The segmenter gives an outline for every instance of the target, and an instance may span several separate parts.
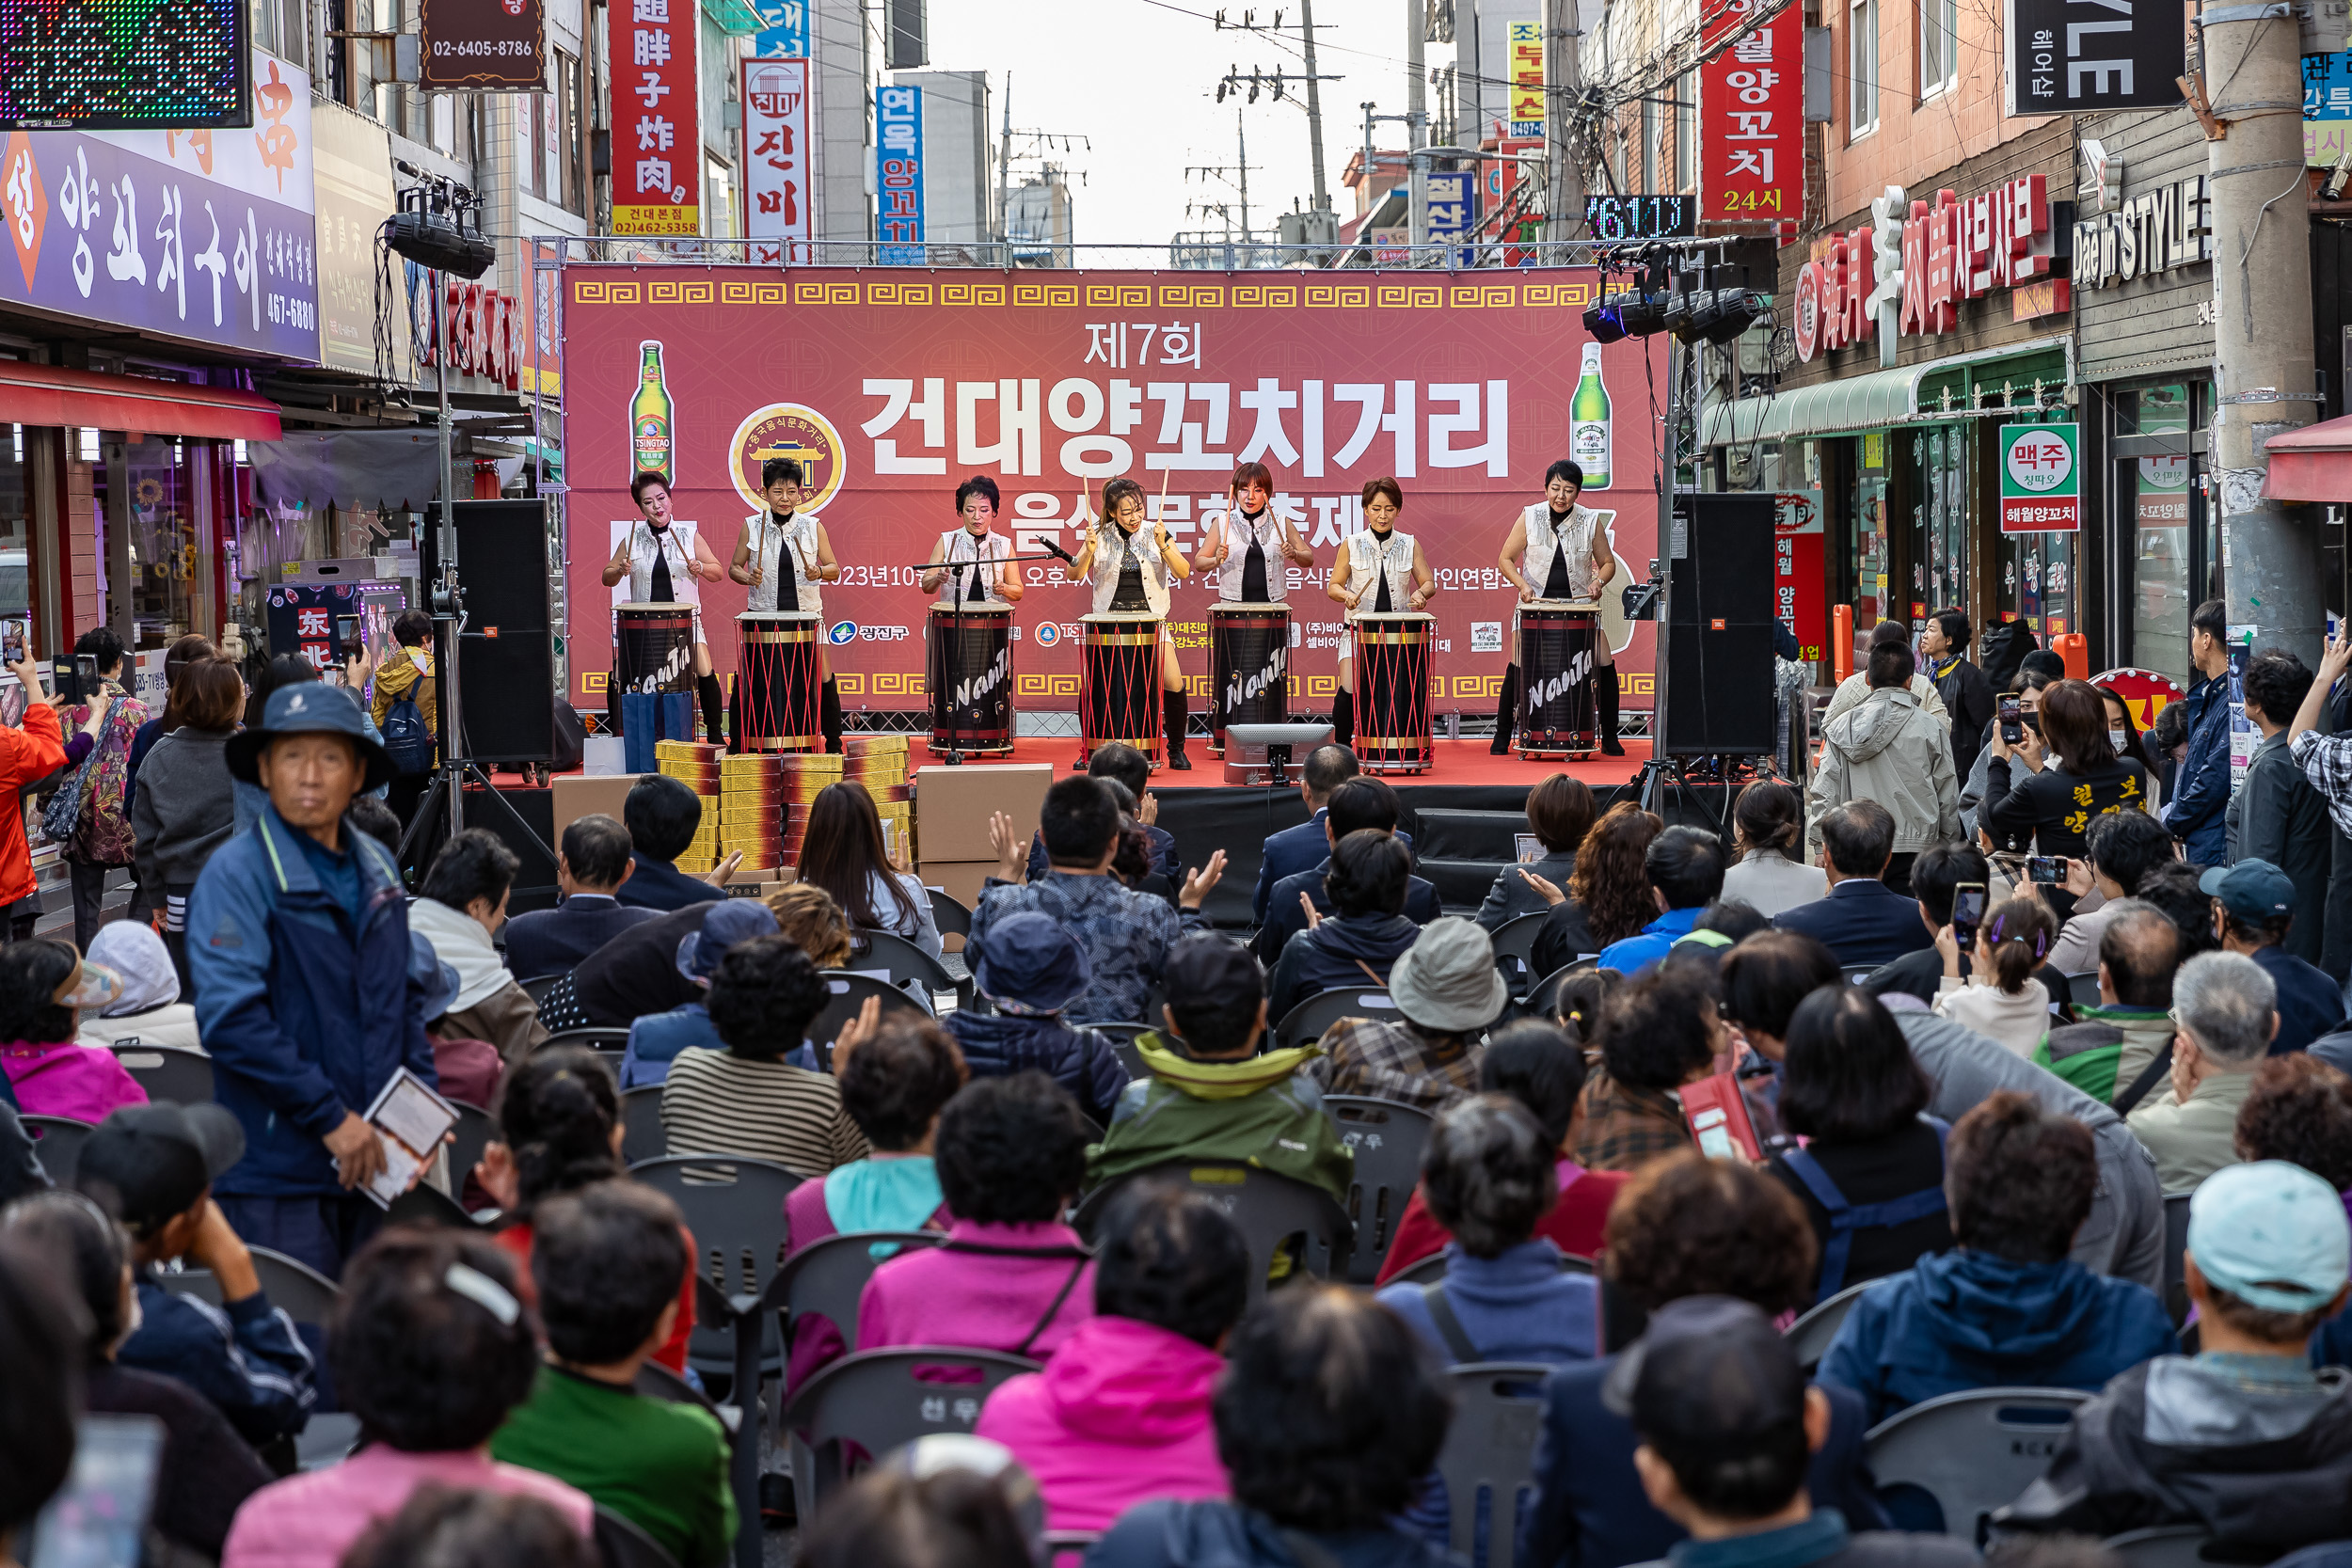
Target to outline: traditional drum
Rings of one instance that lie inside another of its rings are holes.
[[[1352,619],[1356,695],[1356,751],[1363,771],[1418,773],[1428,768],[1432,749],[1432,707],[1430,698],[1430,642],[1436,617],[1426,612],[1360,613]]]
[[[957,606],[932,605],[929,631],[928,673],[931,705],[930,750],[940,754],[953,750],[967,753],[1009,754],[1013,741],[1011,633],[1012,609],[1009,604],[976,601]]]
[[[735,750],[739,752],[821,752],[823,743],[820,722],[819,641],[821,617],[813,611],[747,612],[737,616],[740,670],[736,690]]]
[[[620,690],[643,692],[692,692],[694,685],[695,607],[688,604],[661,603],[626,603],[614,607],[615,642],[612,681]]]
[[[1114,741],[1135,747],[1157,765],[1162,759],[1164,709],[1160,673],[1161,619],[1152,613],[1101,613],[1083,616],[1079,763],[1082,768],[1097,748]]]
[[[1518,637],[1522,683],[1516,749],[1523,758],[1584,758],[1597,750],[1597,701],[1593,684],[1598,633],[1599,605],[1587,601],[1538,600],[1519,607]]]
[[[1231,723],[1286,722],[1290,616],[1287,604],[1219,601],[1210,604],[1212,754],[1224,755],[1226,728]]]

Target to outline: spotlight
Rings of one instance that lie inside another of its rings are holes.
[[[387,243],[393,251],[425,268],[448,273],[469,280],[480,277],[495,261],[494,245],[477,232],[464,231],[451,216],[441,214],[409,211],[399,213],[391,219]]]
[[[1744,287],[1734,289],[1719,288],[1707,297],[1705,304],[1695,312],[1694,321],[1698,334],[1709,342],[1719,344],[1728,343],[1748,330],[1765,309],[1764,301]]]
[[[1702,291],[1679,289],[1667,295],[1663,310],[1662,325],[1677,341],[1687,344],[1697,341],[1700,334],[1694,324],[1694,311],[1708,296]]]
[[[1612,310],[1610,301],[1622,296],[1610,296],[1585,307],[1582,312],[1583,326],[1595,341],[1604,344],[1615,342],[1623,339],[1626,333]]]
[[[1619,302],[1617,313],[1624,331],[1628,336],[1645,337],[1653,335],[1664,326],[1666,307],[1663,294],[1645,292],[1635,292],[1612,296],[1613,300]]]

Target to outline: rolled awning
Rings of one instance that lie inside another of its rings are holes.
[[[85,427],[164,436],[266,442],[281,438],[278,404],[255,394],[183,383],[0,360],[0,422],[42,426]]]
[[[2352,416],[2345,416],[2271,437],[2265,445],[2268,463],[2265,498],[2284,502],[2352,502]]]

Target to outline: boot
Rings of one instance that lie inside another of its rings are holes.
[[[1613,663],[1598,668],[1594,678],[1598,712],[1601,755],[1623,756],[1626,752],[1619,740],[1620,683],[1617,670]]]
[[[843,711],[836,681],[829,677],[822,683],[820,704],[820,730],[826,753],[842,752]]]
[[[725,702],[719,681],[714,673],[697,675],[696,686],[706,732],[705,740],[710,744],[724,744],[723,718]]]
[[[1520,694],[1521,672],[1516,663],[1507,667],[1502,682],[1498,709],[1496,734],[1489,752],[1493,754],[1502,755],[1510,753]]]
[[[1345,689],[1339,689],[1334,692],[1332,712],[1333,742],[1341,746],[1352,748],[1354,737],[1354,710],[1353,694]]]
[[[1164,694],[1165,741],[1168,765],[1172,770],[1191,770],[1191,765],[1184,752],[1185,732],[1188,720],[1186,692],[1181,691],[1168,691]]]

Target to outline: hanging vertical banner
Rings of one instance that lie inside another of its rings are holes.
[[[1544,45],[1540,21],[1513,21],[1508,24],[1509,135],[1515,137],[1541,137],[1544,133],[1545,104]]]
[[[765,24],[755,37],[755,57],[762,58],[807,57],[810,54],[807,0],[768,0],[756,8]]]
[[[612,101],[612,233],[623,235],[695,235],[702,230],[699,198],[701,151],[697,62],[697,11],[691,0],[614,0],[609,23]]]
[[[1787,238],[1803,214],[1802,10],[1786,4],[1701,65],[1701,114],[1709,133],[1702,139],[1702,221],[1775,221]],[[1731,37],[1747,19],[1747,6],[1736,1],[1709,7],[1701,36]]]
[[[922,90],[917,87],[883,86],[877,90],[876,138],[879,262],[885,265],[924,265],[923,118]]]
[[[740,64],[746,237],[755,242],[749,259],[759,265],[806,261],[805,243],[810,236],[808,99],[809,63],[805,58],[768,59],[746,59]]]

